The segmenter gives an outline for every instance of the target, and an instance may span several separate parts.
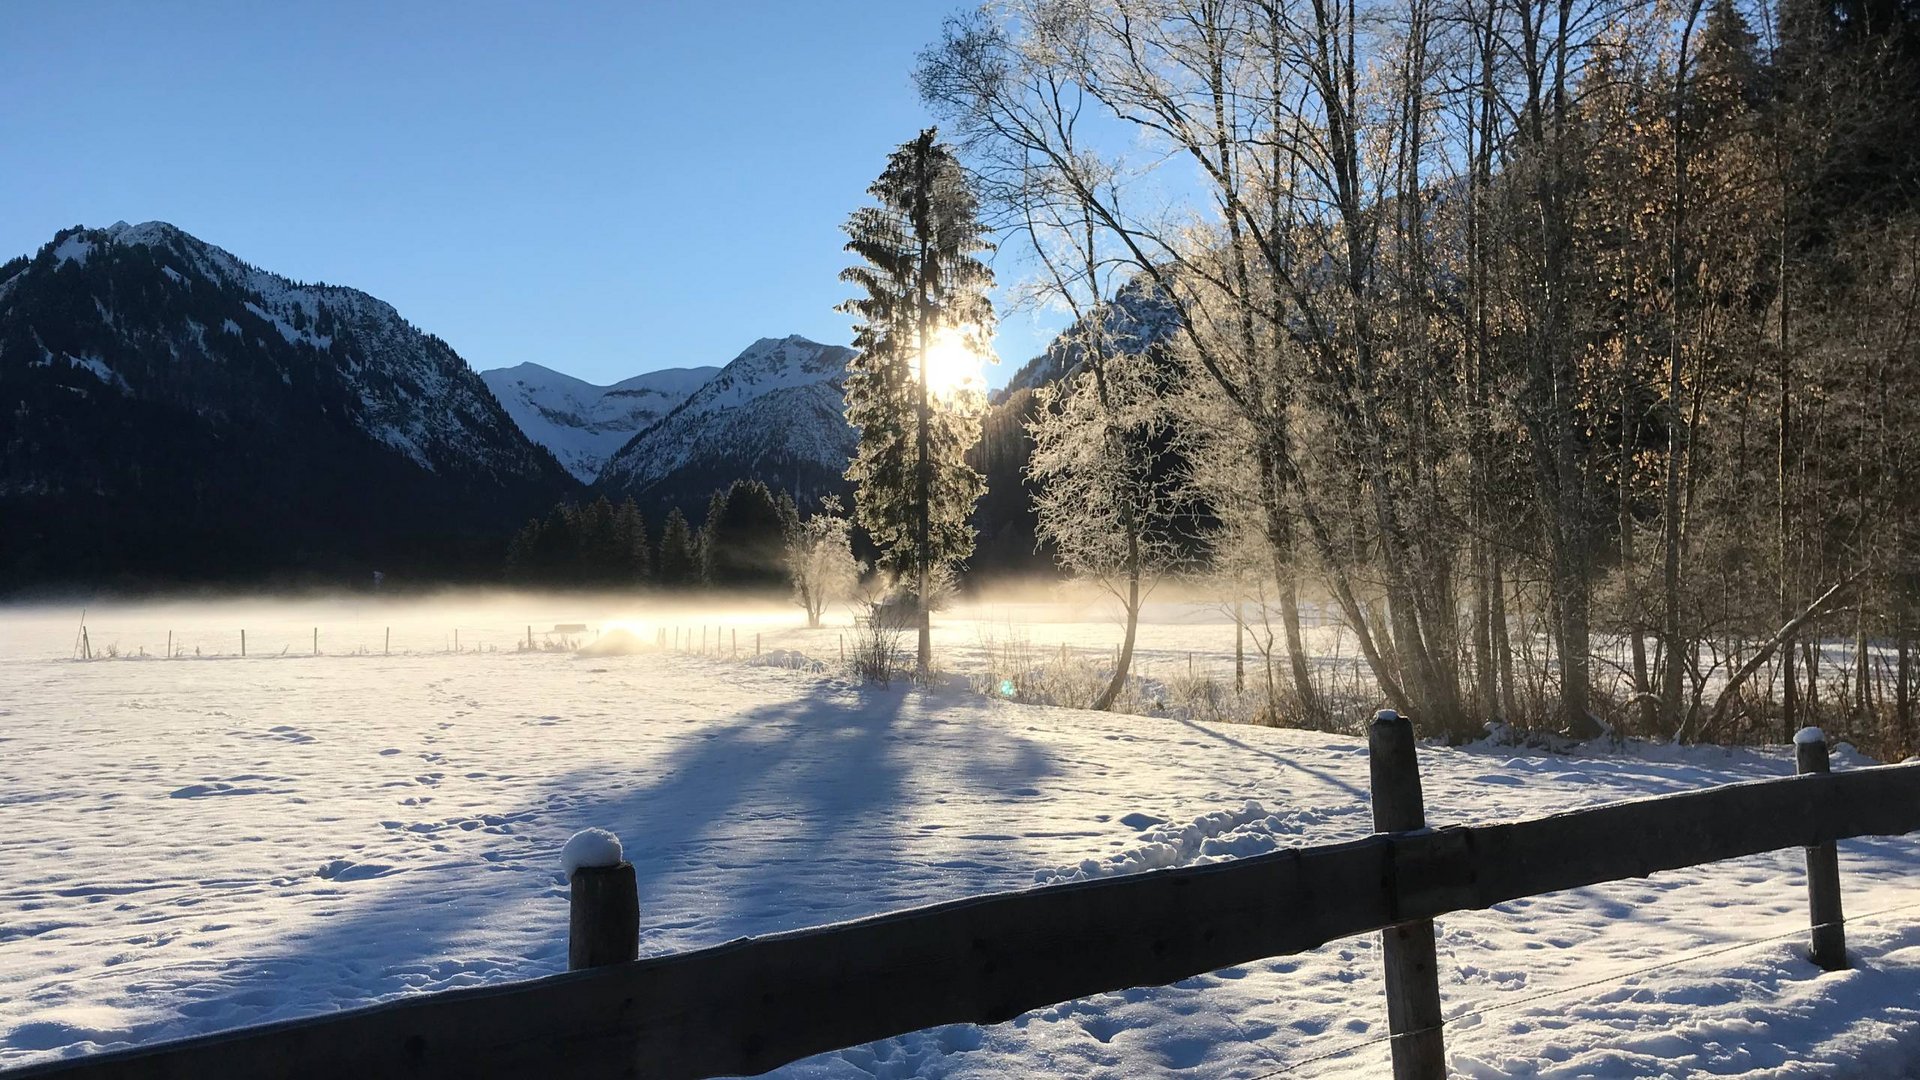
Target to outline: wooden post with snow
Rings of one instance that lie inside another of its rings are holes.
[[[1810,958],[1823,970],[1834,971],[1847,969],[1843,913],[1835,842],[1828,841],[1805,849],[1805,858],[1811,927]],[[1795,735],[1796,771],[1799,775],[1830,773],[1829,750],[1823,733],[1818,727],[1805,727]]]
[[[638,958],[638,918],[637,877],[632,864],[623,860],[621,842],[612,833],[599,829],[586,829],[575,834],[562,849],[562,865],[570,880],[569,970],[577,970],[627,962]]]
[[[1445,1058],[1434,933],[1431,917],[1388,926],[1381,934],[1394,1080],[1444,1080]],[[1427,828],[1411,720],[1392,710],[1380,710],[1369,730],[1371,796],[1375,832],[1400,833]]]

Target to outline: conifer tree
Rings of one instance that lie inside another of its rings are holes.
[[[614,547],[619,561],[618,576],[623,584],[634,584],[651,579],[652,564],[650,542],[644,517],[633,499],[629,496],[617,507],[614,522]]]
[[[984,487],[983,478],[964,459],[977,436],[985,399],[976,386],[948,385],[936,368],[934,352],[941,342],[984,356],[994,314],[984,291],[992,284],[991,270],[974,256],[989,249],[969,180],[950,149],[931,127],[893,153],[869,192],[876,204],[855,210],[846,223],[847,249],[863,261],[840,275],[863,292],[840,308],[858,317],[846,391],[848,421],[861,432],[857,453],[846,475],[856,486],[856,518],[882,552],[887,568],[913,580],[918,612],[918,669],[923,675],[930,667],[930,623],[926,599],[931,573],[968,557],[974,537],[967,520]]]
[[[788,513],[761,480],[738,480],[713,494],[701,537],[702,576],[709,585],[739,588],[776,586],[783,581],[783,544],[792,524]]]
[[[656,579],[661,586],[672,588],[694,584],[698,574],[698,557],[693,534],[682,512],[676,507],[669,512],[663,527],[656,567]]]

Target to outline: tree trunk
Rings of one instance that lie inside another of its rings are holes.
[[[1856,609],[1854,653],[1855,707],[1857,720],[1863,725],[1869,720],[1873,708],[1873,701],[1870,683],[1871,674],[1869,652],[1869,639],[1866,622],[1866,606],[1863,602]]]
[[[1491,636],[1498,672],[1500,717],[1510,722],[1519,717],[1514,691],[1513,657],[1508,625],[1504,583],[1500,557],[1497,548],[1492,554],[1489,565],[1489,588]]]
[[[1140,576],[1137,557],[1128,578],[1128,594],[1125,602],[1126,622],[1122,643],[1114,674],[1110,682],[1092,706],[1095,711],[1109,711],[1126,684],[1134,650],[1140,605]]]
[[[1236,694],[1244,692],[1245,686],[1245,628],[1240,597],[1236,594],[1234,605],[1235,635],[1235,688]]]
[[[929,255],[927,242],[921,239],[921,275],[917,316],[918,356],[920,368],[916,439],[916,499],[917,649],[916,672],[923,680],[929,675],[931,663],[929,589],[930,579],[930,516],[931,481],[930,438],[931,409],[928,364],[930,301],[926,291],[925,265]]]
[[[1791,384],[1789,343],[1788,230],[1790,223],[1785,184],[1782,188],[1782,222],[1779,256],[1780,292],[1779,303],[1777,375],[1777,435],[1776,488],[1778,613],[1783,624],[1790,618],[1794,587],[1789,542],[1789,494],[1791,431]],[[1798,728],[1798,691],[1795,669],[1794,642],[1788,639],[1781,648],[1783,679],[1781,734],[1783,741],[1790,741]]]
[[[1328,718],[1325,706],[1312,682],[1302,635],[1296,583],[1288,573],[1279,580],[1279,603],[1296,701],[1306,723],[1314,727],[1322,727]]]
[[[1914,752],[1915,746],[1911,710],[1911,638],[1906,621],[1903,617],[1897,632],[1896,646],[1897,654],[1895,693],[1895,721],[1903,750],[1910,754]]]
[[[1638,597],[1638,584],[1635,578],[1634,518],[1631,497],[1632,450],[1637,427],[1632,423],[1629,394],[1623,377],[1620,399],[1621,444],[1618,467],[1618,490],[1621,569],[1632,599]],[[1643,734],[1652,735],[1658,730],[1658,709],[1651,693],[1645,644],[1639,613],[1639,605],[1629,599],[1629,631],[1635,715]]]

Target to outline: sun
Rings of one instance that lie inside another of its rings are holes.
[[[935,332],[929,343],[926,359],[926,379],[929,390],[936,396],[953,397],[967,390],[984,390],[982,367],[984,357],[972,347],[965,332],[959,328],[947,327]]]

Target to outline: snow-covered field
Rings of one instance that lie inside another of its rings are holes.
[[[798,631],[786,612],[665,612],[627,604],[507,598],[405,605],[271,601],[105,609],[87,613],[91,648],[136,658],[74,662],[78,610],[13,609],[0,614],[0,1066],[325,1011],[399,995],[543,975],[565,968],[566,899],[558,850],[575,829],[599,825],[620,834],[640,874],[644,952],[651,954],[1067,877],[1170,865],[1351,838],[1368,831],[1365,746],[1347,737],[1014,705],[957,690],[863,689],[816,671],[651,650],[613,657],[512,649],[530,624],[538,641],[556,624],[720,627],[761,636],[764,657],[830,656],[840,630]],[[1797,850],[1545,897],[1438,921],[1451,1067],[1464,1076],[1902,1076],[1920,1062],[1920,847],[1907,839],[1844,842],[1842,865],[1854,970],[1825,975],[1804,960],[1804,884]],[[1380,1075],[1387,1060],[1377,943],[1353,938],[1307,954],[1046,1008],[993,1028],[948,1027],[823,1056],[783,1070],[796,1077]],[[1640,748],[1567,757],[1472,746],[1421,753],[1430,820],[1437,824],[1503,819],[1792,771],[1786,751]],[[942,621],[941,644],[956,671],[989,625],[1049,647],[1110,649],[1115,630],[1098,614],[1008,608]],[[1233,627],[1223,614],[1166,608],[1144,635],[1157,663],[1228,666]]]

